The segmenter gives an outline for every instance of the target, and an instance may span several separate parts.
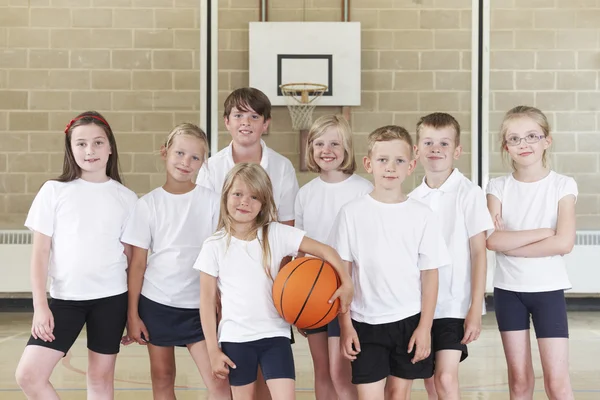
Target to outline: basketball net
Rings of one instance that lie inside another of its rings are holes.
[[[281,92],[286,98],[287,107],[291,116],[293,129],[298,130],[309,130],[312,123],[312,113],[318,101],[327,89],[327,85],[308,83],[288,83],[280,86]]]

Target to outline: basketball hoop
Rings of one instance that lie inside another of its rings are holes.
[[[326,85],[310,83],[288,83],[280,86],[281,92],[286,98],[287,106],[291,116],[293,129],[300,130],[308,130],[312,123],[312,113],[319,99],[328,88]]]

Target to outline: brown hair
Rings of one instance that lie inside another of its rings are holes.
[[[322,136],[329,128],[336,128],[341,138],[344,150],[344,159],[338,169],[347,174],[351,174],[355,172],[356,168],[355,155],[354,157],[352,132],[350,126],[346,120],[342,115],[324,115],[316,120],[312,125],[308,134],[306,148],[306,160],[308,169],[312,172],[320,173],[321,170],[314,158],[313,144],[315,140]]]
[[[258,238],[261,244],[263,256],[262,261],[265,272],[271,278],[270,268],[271,254],[268,237],[269,227],[269,223],[277,221],[277,209],[274,201],[272,183],[267,173],[260,165],[252,163],[239,163],[234,166],[226,176],[221,197],[220,208],[220,215],[217,230],[223,230],[229,241],[235,232],[233,226],[234,222],[227,209],[227,203],[230,192],[236,179],[240,179],[246,184],[261,203],[261,209],[257,216],[252,230],[249,234],[250,238],[257,233],[262,227],[262,237]]]
[[[505,115],[502,122],[500,131],[501,137],[501,151],[506,160],[510,160],[511,166],[516,171],[516,166],[514,160],[511,160],[506,148],[507,147],[506,136],[508,129],[508,124],[515,120],[523,118],[529,118],[539,125],[545,138],[550,137],[550,125],[546,116],[542,111],[537,108],[529,106],[520,105],[509,110]],[[544,150],[542,158],[543,167],[548,167],[548,150]]]
[[[423,127],[430,127],[434,129],[441,129],[449,127],[455,130],[455,144],[456,146],[460,145],[460,126],[458,122],[452,115],[445,113],[439,112],[435,112],[437,113],[432,113],[425,116],[421,117],[416,126],[416,137],[418,142]]]
[[[370,155],[374,146],[376,142],[382,142],[396,140],[401,140],[405,142],[409,145],[412,156],[413,143],[410,135],[406,129],[402,127],[395,125],[388,125],[375,129],[368,137],[368,155]]]
[[[268,97],[261,91],[257,89],[249,87],[235,89],[226,99],[224,103],[224,117],[229,118],[231,111],[234,107],[243,112],[247,112],[251,109],[268,120],[271,118],[271,103]]]
[[[104,117],[100,113],[93,111],[87,111],[80,114],[75,118],[69,122],[65,131],[65,151],[63,165],[63,172],[56,180],[62,182],[69,182],[77,179],[81,177],[81,170],[74,157],[71,142],[72,133],[75,128],[79,126],[94,124],[102,128],[106,135],[111,150],[106,167],[106,175],[112,179],[120,183],[122,182],[119,172],[118,154],[116,141],[111,128]]]

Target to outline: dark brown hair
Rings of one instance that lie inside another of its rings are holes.
[[[72,133],[75,128],[79,126],[94,124],[102,128],[106,135],[111,150],[106,167],[106,175],[112,179],[120,183],[122,182],[120,178],[117,147],[114,135],[109,124],[106,120],[100,113],[93,111],[87,111],[80,114],[69,122],[65,131],[65,151],[62,174],[56,180],[62,182],[69,182],[77,179],[81,177],[81,170],[74,157],[71,142]]]
[[[417,141],[418,143],[421,131],[424,126],[430,127],[434,129],[440,129],[444,128],[449,127],[453,128],[455,132],[455,144],[456,146],[460,145],[460,126],[458,122],[452,115],[445,113],[440,112],[436,112],[425,116],[420,119],[416,126],[416,133]]]
[[[247,112],[251,109],[260,115],[264,117],[265,121],[271,119],[271,103],[268,97],[261,91],[257,89],[249,87],[235,89],[227,98],[224,103],[224,117],[229,118],[231,111],[234,107],[243,112]]]

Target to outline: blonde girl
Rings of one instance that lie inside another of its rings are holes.
[[[352,298],[353,288],[348,272],[344,268],[339,255],[330,247],[307,237],[302,230],[278,222],[271,181],[265,170],[257,164],[239,163],[226,176],[221,199],[221,211],[217,233],[206,240],[194,267],[201,271],[201,319],[207,342],[213,372],[217,378],[228,378],[231,385],[234,399],[253,398],[259,364],[273,400],[290,400],[295,398],[295,373],[290,338],[290,325],[278,315],[272,300],[271,289],[282,259],[300,252],[313,254],[324,259],[333,265],[340,276],[342,284],[330,301],[340,297],[343,313],[347,310]],[[222,318],[217,326],[216,310],[219,291],[222,307]]]
[[[174,390],[176,373],[174,347],[179,346],[187,348],[201,374],[211,399],[230,399],[230,391],[227,382],[215,379],[212,374],[200,318],[199,306],[200,290],[199,273],[192,268],[203,242],[215,231],[219,213],[219,196],[210,190],[195,184],[193,180],[206,159],[208,144],[206,134],[194,124],[184,123],[177,126],[169,133],[160,151],[166,170],[166,180],[163,186],[156,188],[139,200],[124,232],[123,241],[133,246],[133,255],[129,275],[128,337],[124,338],[125,343],[135,342],[148,347],[154,399],[176,399]]]
[[[550,399],[574,399],[569,376],[568,327],[564,291],[571,288],[563,257],[572,250],[575,240],[575,204],[578,193],[576,182],[572,178],[557,173],[549,168],[548,152],[552,142],[548,121],[543,112],[533,107],[519,106],[507,112],[501,126],[502,150],[509,157],[513,170],[511,174],[491,180],[487,188],[488,207],[495,224],[495,230],[487,239],[487,248],[496,252],[496,266],[494,280],[494,298],[496,314],[508,367],[510,399],[532,399],[535,381],[530,342],[530,317],[532,317],[540,352],[546,393]]]

